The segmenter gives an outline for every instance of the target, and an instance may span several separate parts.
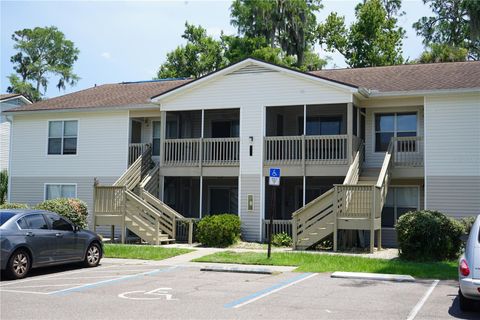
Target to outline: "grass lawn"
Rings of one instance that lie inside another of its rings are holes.
[[[234,263],[241,264],[268,265],[293,266],[299,266],[295,271],[302,272],[332,272],[336,271],[381,273],[392,274],[403,274],[410,275],[417,278],[440,279],[457,279],[457,261],[424,263],[422,262],[411,262],[398,259],[390,260],[368,258],[349,256],[302,253],[284,253],[276,252],[272,253],[271,259],[267,259],[266,253],[240,253],[229,251],[225,252],[220,252],[193,260],[199,262]]]
[[[143,259],[146,260],[161,260],[187,253],[194,251],[195,250],[176,248],[168,248],[158,247],[143,245],[134,245],[112,244],[104,244],[104,257],[113,258]]]

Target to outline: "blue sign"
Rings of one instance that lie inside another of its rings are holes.
[[[280,168],[270,168],[270,172],[269,176],[272,177],[278,177],[278,179],[281,175],[280,172]]]

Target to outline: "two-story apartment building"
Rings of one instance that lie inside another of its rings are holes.
[[[85,200],[99,218],[91,220],[91,225],[114,224],[129,228],[147,241],[156,242],[175,237],[175,220],[221,213],[239,214],[242,222],[242,236],[248,240],[263,241],[270,210],[272,192],[276,193],[275,227],[292,232],[298,248],[310,247],[327,235],[342,229],[370,230],[372,246],[374,230],[378,241],[388,246],[395,243],[394,225],[400,215],[412,209],[436,209],[455,217],[480,214],[480,62],[447,63],[352,69],[324,70],[304,73],[253,59],[247,59],[196,80],[184,79],[124,83],[103,85],[11,110],[13,123],[10,201],[34,203],[53,197],[78,197]],[[268,170],[271,166],[281,168],[281,186],[268,186]],[[167,233],[170,237],[159,239],[158,232]],[[94,188],[94,177],[101,184]]]

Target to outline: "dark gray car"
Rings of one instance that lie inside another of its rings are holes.
[[[5,209],[0,211],[0,226],[1,270],[6,272],[7,276],[14,279],[24,278],[31,268],[77,262],[83,262],[88,267],[94,267],[99,264],[103,251],[103,245],[100,236],[90,231],[80,229],[67,219],[55,213],[37,210],[15,210]]]

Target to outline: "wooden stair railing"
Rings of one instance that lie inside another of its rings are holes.
[[[128,168],[122,175],[112,186],[125,186],[129,190],[133,190],[141,181],[145,176],[150,169],[152,165],[151,152],[151,147],[152,146],[148,145],[142,155],[137,158]]]

